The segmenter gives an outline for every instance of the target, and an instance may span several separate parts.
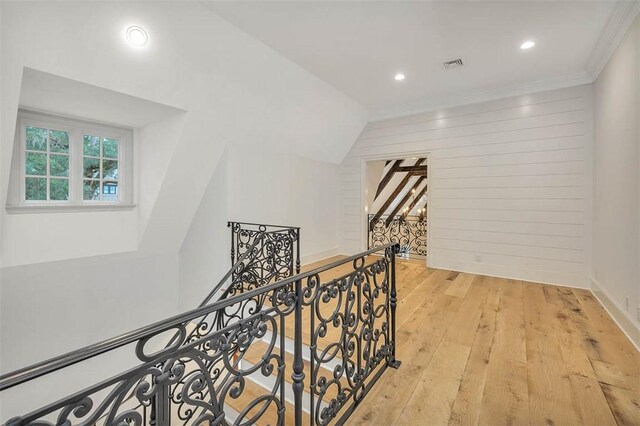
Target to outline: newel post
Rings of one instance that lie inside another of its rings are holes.
[[[295,285],[296,300],[295,303],[294,348],[294,355],[292,379],[293,384],[295,421],[296,426],[302,425],[303,406],[302,402],[305,373],[304,372],[304,366],[302,354],[303,347],[302,342],[302,280],[296,280]]]
[[[396,369],[400,366],[401,362],[396,359],[396,349],[397,345],[396,334],[396,313],[397,301],[396,278],[396,255],[400,246],[397,244],[391,247],[391,261],[390,282],[391,286],[390,293],[391,326],[391,331],[392,351],[390,359],[389,366]]]
[[[235,263],[235,257],[234,238],[234,229],[233,222],[228,222],[227,226],[231,229],[231,265],[233,266]]]
[[[300,248],[301,234],[299,226],[297,229],[296,255],[296,274],[300,274],[301,263],[300,254]]]

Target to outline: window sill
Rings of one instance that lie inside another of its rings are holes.
[[[53,204],[31,205],[18,205],[6,206],[7,213],[12,214],[52,213],[75,212],[89,212],[112,211],[125,211],[132,210],[137,206],[134,204],[120,204],[92,204],[88,205],[68,204]]]

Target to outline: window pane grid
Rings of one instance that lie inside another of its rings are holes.
[[[26,126],[25,155],[25,191],[24,195],[26,201],[45,201],[49,200],[60,201],[67,201],[69,197],[69,133],[65,131],[30,126]]]
[[[86,201],[119,201],[119,148],[117,139],[85,134],[83,137],[83,199]]]
[[[12,179],[16,178],[17,188],[9,193],[8,205],[19,207],[24,206],[68,203],[72,205],[119,204],[126,202],[131,203],[129,188],[129,162],[131,133],[125,129],[112,128],[101,123],[85,123],[68,118],[40,114],[36,112],[20,111],[18,116],[21,129],[21,153],[12,163]],[[125,191],[122,185],[127,185]]]

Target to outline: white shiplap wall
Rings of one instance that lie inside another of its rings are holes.
[[[428,261],[430,266],[534,281],[587,287],[587,269],[591,254],[591,208],[593,133],[593,85],[585,85],[369,123],[341,165],[341,250],[345,253],[354,253],[365,248],[366,222],[362,198],[363,167],[367,160],[401,158],[429,153],[429,182],[430,248]]]

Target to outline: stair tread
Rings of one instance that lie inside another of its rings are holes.
[[[396,283],[396,290],[398,293],[406,291],[415,282],[413,278],[425,271],[423,264],[413,261],[400,261],[395,264],[398,271],[403,271],[402,276],[407,277],[401,281]],[[319,351],[331,344],[340,341],[342,334],[342,326],[334,327],[329,323],[324,337],[318,337],[316,344]],[[354,270],[351,262],[320,274],[321,283],[327,283],[333,279],[347,274]],[[302,312],[302,318],[303,328],[302,332],[304,344],[310,345],[312,338],[312,331],[310,326],[312,313],[312,307],[304,306]],[[288,315],[285,320],[285,334],[288,338],[293,340],[295,337],[295,319],[293,315]],[[321,314],[326,318],[331,317],[332,312],[335,308],[335,304],[330,301],[320,307]],[[380,258],[374,256],[369,256],[366,260],[367,265]],[[315,323],[317,328],[319,321],[317,315],[315,315]]]
[[[239,413],[241,412],[256,399],[262,396],[270,394],[270,391],[266,389],[249,379],[245,381],[245,387],[241,395],[237,398],[227,397],[225,401],[229,406]],[[277,413],[273,401],[267,410],[254,424],[261,426],[272,425],[277,425]],[[285,401],[285,424],[294,424],[294,406]],[[245,419],[251,418],[251,415],[258,411],[258,406],[249,412]]]
[[[261,362],[262,357],[268,349],[268,344],[263,341],[259,340],[252,343],[245,353],[243,359],[254,365]],[[292,353],[285,351],[285,364],[289,367],[293,366],[294,358]],[[324,371],[323,375],[331,375],[333,370],[324,364],[320,364],[320,368]],[[303,359],[305,373],[311,370],[311,362],[307,360]],[[290,374],[285,374],[285,380],[292,384],[292,380]],[[274,347],[274,352],[279,353],[279,349]],[[306,377],[310,377],[310,375],[306,373]],[[274,375],[277,373],[274,369]],[[317,363],[314,365],[317,367]]]
[[[253,365],[260,363],[263,355],[268,350],[268,344],[262,341],[258,341],[252,343],[243,358]],[[286,366],[284,378],[287,383],[286,386],[291,386],[292,382],[291,376],[293,361],[293,354],[285,351],[285,360]],[[308,360],[303,360],[304,364],[304,371],[305,375],[304,388],[305,393],[304,398],[309,398],[311,371],[311,364]],[[322,400],[327,403],[337,396],[337,388],[332,385],[327,391]],[[318,377],[323,377],[326,379],[331,379],[334,371],[321,364]],[[342,387],[348,389],[350,386],[346,377],[342,377],[339,381]],[[273,376],[278,375],[274,369]],[[317,404],[318,397],[314,398]]]
[[[271,391],[261,386],[252,380],[250,376],[245,376],[244,387],[241,394],[234,398],[227,392],[225,399],[225,406],[232,408],[238,415],[254,401],[259,398],[267,395],[271,395]],[[257,419],[251,423],[260,426],[277,425],[278,416],[275,402],[272,401],[266,411]],[[285,424],[294,424],[294,409],[293,405],[285,401]],[[261,402],[257,407],[252,408],[244,418],[243,423],[244,423],[259,411],[265,402]],[[178,419],[177,406],[174,405],[172,411],[172,424],[183,424],[184,420]],[[196,411],[189,421],[194,422],[197,417],[203,412],[201,411]],[[279,388],[276,392],[276,396],[279,400]],[[233,419],[228,417],[227,421]],[[203,425],[209,423],[204,421]],[[253,374],[260,374],[259,372]]]
[[[239,413],[257,398],[271,393],[254,380],[262,373],[258,371],[246,378],[244,391],[236,398],[227,397],[225,401],[228,406]],[[405,291],[413,281],[412,277],[424,270],[424,265],[416,265],[411,262],[397,262],[396,268],[404,271],[405,280],[397,283],[397,292]],[[243,356],[244,360],[253,365],[260,363],[263,355],[268,350],[268,343],[261,340],[255,340],[249,347]],[[342,334],[342,326],[334,327],[329,322],[325,337],[318,337],[316,345],[319,351],[331,344],[340,341]],[[321,282],[326,283],[333,279],[347,274],[353,271],[353,266],[351,262],[320,274]],[[311,344],[312,331],[310,326],[312,307],[305,306],[302,312],[303,334],[303,343],[306,347]],[[260,425],[277,425],[277,412],[273,403],[255,424]],[[285,386],[291,386],[292,381],[291,376],[293,361],[293,354],[285,350],[284,354],[286,367],[284,374]],[[285,317],[284,333],[287,338],[294,341],[295,317],[292,313]],[[285,401],[285,424],[294,424],[294,409],[293,405]],[[328,379],[332,377],[333,371],[331,365],[322,364],[313,366],[321,369],[320,376]],[[305,382],[305,393],[309,391],[311,364],[309,360],[304,360]],[[330,302],[320,307],[320,313],[326,318],[330,316],[335,306]],[[325,403],[336,396],[337,387],[333,386],[327,393],[324,399]],[[343,387],[349,388],[347,378],[341,378],[340,382]],[[369,264],[378,257],[371,257],[365,260]],[[303,417],[305,423],[308,423],[309,415],[305,413]],[[272,352],[279,355],[280,350],[276,347]],[[316,315],[315,322],[316,328],[319,322]],[[277,375],[278,370],[274,369],[273,376]],[[250,412],[253,414],[259,409],[255,408]],[[303,398],[309,398],[308,393]]]

